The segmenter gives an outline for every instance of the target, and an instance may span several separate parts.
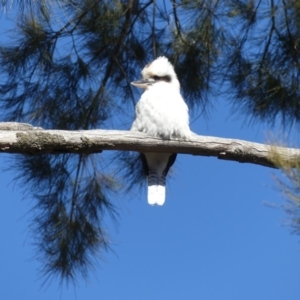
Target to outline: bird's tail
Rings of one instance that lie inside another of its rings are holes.
[[[148,177],[148,203],[151,205],[155,205],[155,204],[159,205],[163,205],[165,201],[166,189],[165,187],[166,183],[166,178],[165,174],[162,174],[159,178],[156,173],[157,172],[154,172],[150,171]]]

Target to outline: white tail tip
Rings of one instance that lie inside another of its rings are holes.
[[[162,205],[165,203],[165,186],[159,185],[157,187],[157,194],[156,203],[161,206]]]
[[[148,202],[151,206],[156,204],[162,206],[165,202],[165,197],[166,193],[165,186],[165,177],[164,173],[161,177],[158,177],[156,173],[152,171],[153,172],[149,172],[148,181]]]
[[[157,185],[150,185],[152,186],[148,186],[148,204],[153,205],[157,204],[156,203],[156,197],[157,199],[156,195]]]
[[[162,205],[165,203],[165,186],[157,185],[150,185],[152,186],[148,186],[148,202],[150,205],[154,205],[156,204],[161,206]]]

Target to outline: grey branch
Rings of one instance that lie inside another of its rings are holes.
[[[52,154],[69,153],[86,154],[99,153],[105,150],[116,150],[146,152],[170,152],[203,156],[213,156],[220,159],[236,161],[242,163],[249,163],[276,168],[270,157],[275,148],[276,153],[280,155],[282,161],[286,161],[292,166],[297,164],[300,160],[300,149],[280,147],[241,140],[204,136],[194,134],[191,140],[186,141],[182,140],[165,140],[148,136],[146,134],[127,131],[109,130],[85,130],[79,131],[47,130],[22,123],[0,123],[0,151],[7,153],[14,153],[34,155],[48,153]]]

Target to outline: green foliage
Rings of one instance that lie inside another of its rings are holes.
[[[299,90],[299,62],[300,54],[298,45],[300,29],[299,24],[296,20],[299,19],[299,12],[296,2],[285,3],[285,1],[270,1],[270,7],[266,7],[261,4],[256,9],[256,14],[255,22],[252,22],[246,33],[236,46],[234,51],[230,51],[228,60],[232,62],[229,68],[229,78],[234,94],[233,101],[237,109],[241,109],[245,114],[249,114],[251,118],[269,122],[272,125],[278,116],[283,125],[289,126],[300,121],[299,108],[300,95]]]
[[[299,106],[299,75],[300,7],[297,1],[273,0],[269,1],[239,0],[212,1],[208,0],[180,1],[96,0],[66,1],[11,1],[1,0],[0,5],[23,4],[17,14],[17,35],[7,44],[0,46],[0,103],[2,120],[27,122],[46,128],[73,130],[114,127],[128,129],[133,118],[136,95],[130,84],[132,80],[139,78],[142,67],[158,55],[166,55],[174,63],[186,101],[191,108],[205,112],[212,103],[213,95],[222,93],[225,99],[230,99],[236,111],[244,113],[246,117],[271,123],[278,117],[285,126],[300,121]],[[122,187],[127,191],[132,188],[134,183],[141,183],[142,169],[133,153],[119,153],[112,158],[102,154],[94,155],[47,155],[17,158],[18,178],[31,193],[36,201],[32,226],[40,256],[45,265],[44,274],[59,274],[62,280],[75,280],[78,272],[85,276],[97,252],[109,248],[109,239],[103,228],[103,218],[107,213],[116,218],[115,192],[121,186],[118,182],[123,179]],[[118,177],[109,165],[113,163],[119,167]]]
[[[277,149],[274,145],[271,149],[271,155],[270,157],[275,164],[280,168],[282,172],[282,176],[274,178],[278,188],[286,199],[287,203],[282,206],[285,211],[289,217],[287,225],[292,228],[292,233],[299,235],[300,233],[300,165],[299,161],[292,162],[287,161],[281,153]]]
[[[109,239],[102,226],[104,214],[108,212],[113,219],[118,215],[114,206],[108,199],[109,193],[116,191],[118,187],[114,179],[100,172],[97,165],[98,155],[91,155],[87,156],[79,155],[74,156],[70,155],[42,155],[35,157],[21,156],[16,163],[22,185],[25,189],[30,191],[36,200],[36,204],[32,211],[34,216],[31,225],[37,256],[44,263],[43,273],[46,277],[53,275],[59,275],[61,280],[76,281],[75,274],[79,272],[86,279],[88,272],[88,267],[92,268],[95,264],[95,258],[99,257],[99,250],[109,248]],[[90,171],[85,167],[89,165],[95,166]]]

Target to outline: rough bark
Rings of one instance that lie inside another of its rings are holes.
[[[229,160],[245,163],[250,163],[275,168],[277,167],[271,158],[271,154],[275,151],[281,158],[281,163],[285,161],[291,166],[296,165],[300,160],[300,149],[279,147],[241,140],[204,136],[194,134],[191,140],[186,141],[180,140],[165,140],[148,136],[142,133],[134,133],[129,131],[107,130],[68,131],[60,130],[45,130],[41,128],[22,123],[10,123],[0,123],[0,151],[7,153],[14,153],[34,155],[48,153],[54,154],[65,153],[83,153],[88,154],[101,152],[104,150],[116,150],[146,152],[169,152],[205,156],[213,156],[220,159]]]

